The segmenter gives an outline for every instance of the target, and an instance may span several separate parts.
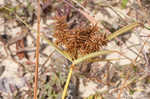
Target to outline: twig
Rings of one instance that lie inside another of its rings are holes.
[[[116,99],[121,99],[120,96],[121,98],[121,94],[126,85],[128,78],[129,80],[130,71],[128,70],[127,76],[123,84],[122,83],[122,87],[120,89],[120,93],[118,94],[118,98]]]
[[[46,64],[51,57],[55,51],[56,50],[52,51],[46,60],[42,65],[42,67],[45,67]]]
[[[128,19],[126,18],[130,19],[127,17],[123,18],[111,5],[107,7],[109,8],[117,15],[118,15],[120,19],[121,19],[127,24],[129,22],[126,22],[125,18]],[[125,15],[124,14],[124,16],[125,16]]]
[[[25,52],[31,52],[36,50],[36,47],[26,47],[18,49],[18,51],[14,51],[14,53]]]
[[[138,53],[139,53],[135,59],[134,61],[136,62],[138,58],[140,55],[140,54],[142,51],[148,39],[146,39],[140,49]]]
[[[17,41],[22,39],[27,36],[27,32],[25,31],[23,31],[23,34],[21,34],[13,38],[8,41],[7,45],[11,45],[17,42]]]
[[[71,3],[66,0],[62,0],[71,7],[73,8],[80,13],[86,17],[93,25],[97,24],[97,22],[94,18],[94,17],[88,14],[91,14],[87,12],[91,12],[87,10],[85,11],[84,12],[85,9],[84,7],[84,10],[80,9],[78,9],[71,4]],[[79,4],[77,5],[81,7],[81,5],[78,5],[80,4],[76,2],[74,3]],[[82,6],[82,8],[83,8],[83,7]]]
[[[18,18],[20,22],[21,22],[30,30],[34,32],[36,31],[32,29],[23,19],[14,12],[13,13],[15,14],[16,18]],[[12,12],[10,8],[5,7],[1,7],[9,11],[10,12]],[[34,36],[29,32],[26,33],[30,33],[28,34],[35,40]]]
[[[75,0],[71,0],[75,3],[85,11],[89,13],[91,12],[88,10],[83,6]]]
[[[40,0],[36,1],[38,2],[38,6],[37,15],[37,24],[38,22],[37,27],[37,33],[36,46],[36,62],[35,73],[34,86],[34,99],[37,99],[37,91],[38,87],[37,89],[38,81],[38,73],[39,59],[39,54],[40,40]]]

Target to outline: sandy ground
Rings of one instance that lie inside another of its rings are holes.
[[[11,93],[12,89],[11,90],[10,85],[15,86],[18,88],[28,90],[26,82],[29,78],[30,74],[29,74],[24,77],[20,77],[20,73],[18,73],[18,69],[20,69],[16,63],[8,56],[6,59],[0,59],[0,67],[4,66],[5,70],[0,77],[0,91],[4,92],[6,93],[2,94],[7,96],[7,93]],[[150,31],[141,27],[139,27],[130,32],[128,37],[126,41],[121,47],[117,45],[116,46],[116,41],[113,41],[109,42],[105,49],[111,49],[116,50],[122,52],[126,56],[133,60],[137,57],[137,53],[139,53],[143,45],[145,41],[149,42],[150,40],[146,37],[140,37],[140,35],[145,36],[150,35]],[[114,90],[113,89],[114,88],[108,88],[108,86],[103,86],[92,81],[88,81],[85,87],[83,81],[81,77],[80,82],[79,89],[82,97],[87,97],[87,96],[95,94],[97,92],[104,93],[108,92],[109,93]],[[144,87],[143,88],[143,84],[139,83],[139,88],[140,90],[133,93],[135,94],[131,95],[125,89],[123,92],[121,96],[122,98],[120,99],[149,99],[148,93],[150,93],[150,84],[148,84]],[[94,14],[97,21],[102,21],[102,20],[106,21],[110,20],[109,21],[110,24],[114,24],[114,28],[118,26],[116,24],[118,20],[118,17],[112,10],[108,8],[108,12],[110,12],[112,17],[111,19],[106,16],[105,16],[99,12],[94,12],[93,10],[92,14]],[[19,31],[20,33],[22,28],[18,27],[13,27],[17,24],[13,21],[5,24],[11,29],[7,30],[7,33],[13,37],[15,37]],[[53,54],[53,59],[46,64],[48,64],[52,62],[54,62],[54,60],[58,60],[59,61],[54,63],[58,65],[66,63],[66,61],[62,56],[57,54]],[[112,63],[120,65],[130,64],[132,62],[128,59],[121,59],[123,60],[116,61],[112,61]],[[3,31],[5,31],[6,26],[1,24],[4,24],[4,19],[0,17],[0,34],[4,34]],[[5,56],[7,56],[6,55],[3,44],[0,41],[0,57]],[[108,55],[107,58],[124,58],[123,56],[116,53],[115,53]],[[51,46],[46,47],[46,48],[43,53],[47,55],[53,51],[54,50]],[[118,93],[114,93],[113,95],[105,95],[105,99],[116,99]],[[30,47],[34,47],[33,41],[34,41],[31,37],[27,37],[27,42]],[[126,15],[128,10],[126,9],[114,8],[121,13],[123,13],[120,15]],[[146,53],[150,52],[149,51],[149,45],[150,44],[146,43],[142,51]],[[46,32],[50,30],[43,29],[46,25],[41,20],[41,31],[46,33]],[[34,52],[32,52],[28,54],[32,57],[30,57],[30,61],[35,61],[35,57]],[[41,54],[40,60],[40,64],[43,64],[47,58],[43,58]],[[97,64],[101,65],[102,69],[104,65],[105,67],[106,62],[98,62]],[[16,51],[15,44],[11,46],[12,53]],[[36,27],[37,23],[35,22],[32,28],[36,30]],[[0,0],[0,5],[4,5],[4,0]],[[51,21],[47,21],[46,24],[50,24],[53,22]],[[27,61],[25,58],[24,60],[20,60],[23,62]],[[47,44],[42,39],[41,42]],[[33,33],[34,37],[37,33]],[[17,58],[16,57],[17,61],[21,61]],[[131,46],[135,45],[135,47]],[[34,65],[30,65],[33,66],[34,69]],[[113,90],[110,90],[108,89],[112,89]],[[127,48],[130,47],[130,49]],[[135,53],[132,52],[134,51]],[[99,88],[97,87],[100,86]]]

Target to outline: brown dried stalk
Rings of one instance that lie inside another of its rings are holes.
[[[37,89],[38,81],[38,73],[39,59],[39,54],[40,40],[40,0],[36,1],[38,2],[38,7],[37,14],[38,12],[37,17],[37,23],[38,21],[37,28],[37,34],[36,47],[36,62],[35,73],[34,86],[34,99],[37,99],[37,91],[38,87]]]

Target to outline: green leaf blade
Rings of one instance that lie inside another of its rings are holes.
[[[122,0],[122,8],[126,8],[128,1],[129,0]]]

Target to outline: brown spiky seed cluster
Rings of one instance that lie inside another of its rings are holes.
[[[78,55],[83,55],[93,52],[97,51],[103,46],[107,44],[106,35],[107,34],[101,33],[99,32],[98,27],[97,25],[91,25],[76,27],[72,29],[69,29],[69,27],[67,23],[66,18],[65,16],[60,16],[62,17],[56,17],[55,30],[55,32],[53,36],[56,38],[56,41],[55,41],[57,45],[60,45],[65,46],[67,52],[69,52],[73,58],[77,58],[80,56]]]

